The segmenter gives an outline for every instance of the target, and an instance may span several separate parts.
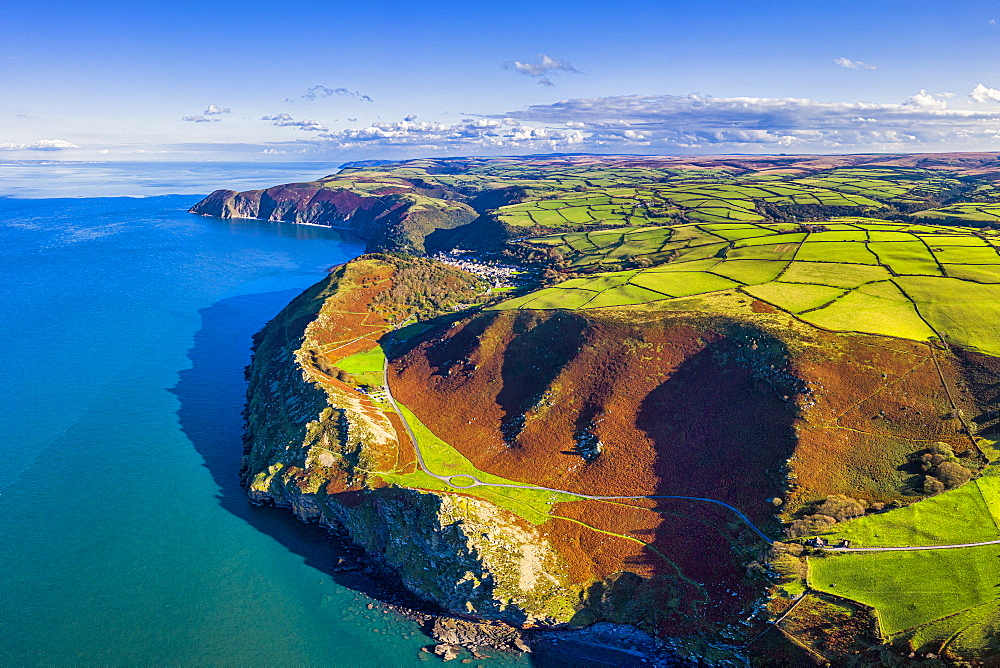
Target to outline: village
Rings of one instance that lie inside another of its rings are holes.
[[[500,263],[483,259],[477,256],[476,251],[460,249],[454,249],[446,253],[438,253],[432,256],[434,260],[459,268],[481,277],[490,282],[493,288],[502,288],[518,286],[523,282],[522,276],[525,272],[523,268],[513,265]]]

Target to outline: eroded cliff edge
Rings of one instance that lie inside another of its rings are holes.
[[[421,188],[401,179],[373,179],[369,183],[359,176],[346,183],[334,175],[314,182],[287,184],[266,189],[241,192],[223,189],[215,191],[190,209],[191,213],[226,218],[256,219],[318,225],[347,230],[367,242],[369,251],[403,251],[422,254],[425,250],[425,239],[429,234],[466,225],[478,217],[476,210],[460,199],[461,195],[431,188]]]
[[[566,620],[573,615],[575,599],[561,559],[538,529],[497,506],[474,498],[409,489],[387,484],[382,475],[413,467],[413,452],[397,419],[340,374],[329,361],[371,346],[390,327],[416,313],[429,316],[450,306],[457,299],[474,297],[480,288],[475,277],[422,259],[393,256],[367,256],[336,269],[331,276],[295,300],[257,336],[254,363],[248,368],[249,392],[244,478],[253,500],[291,507],[300,518],[345,528],[354,542],[397,572],[411,592],[448,610],[516,623]],[[423,291],[431,281],[441,290],[439,296]]]
[[[373,558],[396,573],[409,592],[447,612],[522,626],[578,626],[607,621],[633,625],[659,637],[683,638],[696,657],[741,644],[768,618],[767,596],[777,582],[800,577],[795,555],[776,554],[730,511],[715,505],[681,499],[587,500],[584,495],[677,496],[715,499],[743,510],[754,524],[776,537],[824,517],[816,504],[848,494],[862,495],[873,508],[906,500],[906,492],[884,480],[905,463],[914,439],[948,441],[961,453],[964,439],[948,425],[905,416],[948,413],[937,371],[918,342],[823,332],[736,292],[675,301],[669,308],[635,307],[579,312],[468,308],[483,298],[478,278],[429,259],[378,253],[351,261],[296,299],[257,336],[249,383],[244,480],[253,501],[289,507],[301,518],[344,530]],[[892,438],[873,433],[857,389],[888,384],[906,393],[906,410],[880,403],[893,417]],[[382,370],[419,438],[431,472],[456,476],[450,483],[421,469],[399,415],[386,400]],[[502,485],[522,484],[540,489],[467,488],[471,476]],[[962,371],[942,358],[942,373],[956,380]]]

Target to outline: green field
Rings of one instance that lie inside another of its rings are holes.
[[[570,268],[633,267],[626,271],[600,271],[498,304],[495,309],[591,309],[659,302],[670,309],[670,299],[735,289],[794,314],[807,323],[833,331],[852,331],[924,341],[939,338],[979,351],[1000,356],[1000,334],[994,324],[1000,319],[1000,256],[994,243],[1000,243],[1000,233],[947,226],[897,223],[859,218],[838,218],[824,223],[822,228],[803,233],[788,223],[722,223],[688,224],[551,235],[532,240],[532,244],[557,250]],[[634,268],[640,256],[651,267]],[[705,185],[692,191],[711,191]]]
[[[1000,530],[997,526],[997,520],[1000,516],[1000,475],[989,475],[906,507],[883,513],[864,516],[836,525],[836,531],[822,534],[830,543],[848,539],[853,547],[920,546],[983,542],[1000,539]]]
[[[629,168],[588,170],[579,168],[543,169],[498,162],[469,170],[460,176],[421,172],[415,160],[405,175],[450,187],[481,188],[499,181],[528,188],[523,201],[498,208],[495,217],[512,228],[562,228],[638,226],[676,222],[719,223],[774,222],[769,212],[775,209],[811,207],[818,211],[842,212],[846,208],[863,215],[896,204],[916,204],[945,198],[962,184],[953,177],[920,169],[835,169],[803,179],[749,174],[735,178],[720,170],[684,170]]]
[[[913,649],[922,653],[936,652],[942,643],[947,643],[949,648],[964,657],[981,661],[1000,655],[1000,604],[1000,600],[994,600],[984,604],[968,608],[958,613],[925,624],[899,634],[899,638],[907,641]]]
[[[626,188],[592,190],[586,193],[541,194],[543,198],[501,207],[496,212],[497,219],[509,226],[531,228],[537,227],[550,228],[590,226],[597,225],[619,227],[629,225],[641,226],[667,222],[671,222],[670,214],[679,213],[649,191]]]
[[[915,214],[919,218],[931,220],[947,220],[991,223],[1000,221],[1000,204],[982,203],[960,203],[934,209],[925,210]]]
[[[463,490],[472,480],[466,476],[474,476],[483,482],[503,484],[524,484],[519,482],[492,475],[478,469],[456,449],[433,434],[408,408],[401,406],[404,416],[417,438],[428,468],[435,474],[445,476],[461,476],[453,481],[457,484],[452,486],[418,469],[412,473],[403,474],[397,471],[373,473],[388,483],[410,488],[461,493],[487,500],[514,513],[533,524],[542,524],[549,520],[552,506],[556,503],[577,500],[576,495],[540,490],[501,488],[478,486]]]
[[[809,559],[809,583],[816,589],[861,602],[876,608],[883,633],[890,635],[996,600],[999,577],[1000,544],[949,550],[935,550],[904,552],[859,553]]]
[[[916,648],[932,640],[942,640],[968,626],[979,623],[1000,595],[1000,545],[935,550],[834,554],[809,558],[809,585],[816,589],[855,600],[876,608],[884,633],[891,635],[922,625],[928,625],[914,635],[912,641]],[[847,538],[853,547],[894,547],[948,545],[986,542],[1000,539],[1000,466],[994,464],[985,469],[981,477],[955,489],[928,498],[906,507],[858,518],[836,525],[836,530],[822,534],[832,545]],[[989,459],[996,461],[999,453],[990,442],[980,442]],[[968,610],[957,618],[935,621]]]
[[[385,359],[384,351],[379,344],[372,348],[339,360],[334,364],[337,368],[353,375],[356,381],[361,385],[381,386],[383,382],[383,371]]]

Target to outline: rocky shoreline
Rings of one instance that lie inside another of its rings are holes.
[[[548,628],[538,627],[520,628],[496,621],[477,621],[446,615],[429,614],[389,604],[386,609],[419,621],[423,631],[436,642],[423,648],[422,653],[439,657],[443,661],[459,660],[463,663],[489,659],[492,653],[532,653],[542,665],[581,668],[614,666],[622,668],[692,666],[698,663],[683,658],[667,643],[630,626],[601,622],[585,628]]]
[[[532,626],[523,628],[495,620],[486,621],[461,617],[441,612],[432,604],[417,599],[401,584],[397,583],[393,571],[350,541],[346,532],[328,526],[325,532],[337,555],[328,570],[335,573],[356,573],[372,585],[363,589],[374,601],[367,606],[417,621],[423,632],[433,641],[420,650],[425,657],[467,663],[490,658],[491,653],[532,654],[545,666],[573,668],[597,668],[611,665],[626,668],[693,666],[699,664],[684,657],[670,644],[631,626],[604,622],[581,628]]]

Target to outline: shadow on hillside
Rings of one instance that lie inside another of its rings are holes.
[[[781,471],[794,450],[796,409],[787,389],[776,389],[763,372],[771,372],[771,359],[746,355],[751,346],[724,338],[708,345],[682,363],[671,376],[644,399],[636,415],[636,424],[654,442],[657,454],[656,471],[660,481],[659,493],[711,497],[733,504],[758,521],[774,514],[774,507],[765,508],[764,500],[782,493]]]
[[[783,466],[794,451],[796,407],[792,396],[796,393],[794,378],[782,372],[785,349],[780,343],[759,334],[739,332],[708,344],[681,364],[673,374],[642,401],[635,422],[656,445],[655,471],[659,479],[657,494],[704,497],[726,502],[741,510],[764,531],[777,536],[776,508],[767,500],[783,494]],[[668,515],[651,538],[691,578],[704,584],[713,602],[708,609],[736,611],[756,594],[744,573],[745,563],[735,556],[733,548],[752,548],[760,539],[731,512],[717,505],[696,501],[662,500],[657,507]]]
[[[244,368],[250,362],[251,336],[300,293],[299,289],[233,297],[223,300],[199,311],[203,323],[188,354],[192,367],[180,372],[177,384],[168,390],[180,399],[178,414],[181,428],[192,442],[219,488],[218,500],[221,506],[259,531],[272,537],[311,566],[327,574],[339,584],[383,601],[404,604],[416,604],[401,599],[398,591],[358,572],[338,570],[337,563],[342,558],[351,563],[357,555],[318,527],[300,522],[287,509],[253,506],[248,500],[239,478],[242,450],[243,419],[241,413],[244,406],[246,387]]]
[[[517,312],[512,328],[513,337],[505,352],[501,372],[503,385],[495,400],[504,412],[500,426],[505,441],[509,447],[515,447],[519,436],[525,425],[526,413],[534,406],[567,364],[579,353],[585,340],[586,320],[575,313],[556,311],[541,317],[533,313]]]

